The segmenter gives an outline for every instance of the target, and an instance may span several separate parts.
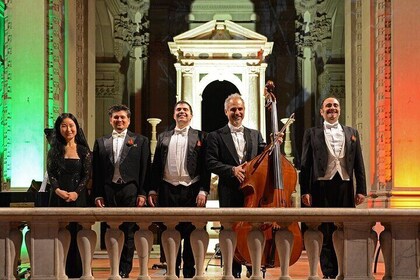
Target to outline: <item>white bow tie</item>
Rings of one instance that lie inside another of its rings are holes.
[[[125,136],[125,134],[123,133],[119,133],[114,131],[113,133],[112,131],[112,137],[115,138],[124,138]]]
[[[187,135],[187,128],[189,127],[184,127],[186,128],[178,129],[180,128],[175,128],[175,134],[180,134],[184,136]]]
[[[327,122],[325,122],[325,125],[327,129],[338,128],[339,123],[337,122],[333,124],[331,124]]]
[[[232,125],[231,130],[232,133],[237,132],[243,132],[244,131],[244,127],[243,126],[237,127],[233,127]]]

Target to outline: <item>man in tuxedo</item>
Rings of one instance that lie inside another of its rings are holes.
[[[210,187],[210,174],[205,167],[205,146],[206,134],[191,127],[190,124],[193,114],[190,104],[181,100],[175,104],[173,117],[176,123],[176,128],[159,134],[152,167],[152,182],[149,194],[148,201],[151,206],[172,207],[205,207]],[[195,276],[194,260],[190,240],[190,234],[196,228],[189,222],[181,222],[176,227],[184,241],[184,247],[182,255],[183,262],[183,266],[182,270],[184,278],[191,278]],[[181,247],[178,252],[176,267],[176,274],[179,278],[181,262]]]
[[[325,98],[321,105],[320,113],[324,120],[322,126],[307,129],[304,134],[301,162],[300,183],[303,205],[310,207],[353,207],[362,203],[366,194],[366,182],[364,165],[359,135],[356,129],[339,124],[340,108],[339,101],[333,97]],[[333,223],[323,223],[320,228],[324,236],[320,259],[322,271],[325,279],[335,279],[338,272],[337,260],[333,245],[332,234],[335,228]],[[354,192],[354,182],[356,187]]]
[[[95,203],[97,207],[141,207],[145,205],[146,201],[146,182],[147,170],[150,164],[150,149],[148,139],[144,136],[132,132],[128,130],[131,114],[130,109],[124,105],[114,105],[108,110],[110,124],[113,128],[112,134],[96,139],[93,151],[93,187],[95,198]],[[119,269],[120,276],[124,278],[128,278],[132,268],[132,263],[135,246],[134,245],[134,234],[137,228],[136,224],[132,222],[125,222],[121,224],[120,228],[124,233],[124,246],[121,255]]]
[[[245,105],[241,96],[237,93],[228,96],[224,104],[224,110],[228,120],[228,124],[217,130],[209,133],[207,140],[207,151],[206,158],[208,169],[219,176],[218,190],[219,202],[220,207],[244,207],[244,196],[239,187],[245,176],[244,164],[256,156],[263,151],[266,145],[260,132],[256,130],[244,127],[242,124],[245,112]],[[232,273],[235,278],[241,278],[242,265],[234,260],[232,267]]]

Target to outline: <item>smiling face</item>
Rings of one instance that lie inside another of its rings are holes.
[[[228,118],[230,124],[236,127],[242,126],[242,122],[244,117],[245,110],[245,106],[241,98],[237,97],[235,97],[230,99],[226,105],[225,114]]]
[[[130,119],[127,114],[127,111],[122,110],[120,111],[113,112],[110,118],[110,123],[113,128],[116,132],[120,133],[127,129],[130,123]]]
[[[323,101],[322,108],[320,109],[320,113],[324,120],[331,124],[337,122],[339,118],[340,114],[340,106],[339,101],[335,98],[332,97],[328,98]]]
[[[190,124],[192,118],[192,114],[191,109],[189,105],[185,103],[178,103],[174,109],[174,112],[173,117],[176,122],[177,127],[180,128],[186,127],[186,126]]]
[[[72,119],[68,118],[64,118],[60,125],[60,133],[67,143],[71,141],[74,141],[75,138],[77,133],[77,127],[75,123]]]

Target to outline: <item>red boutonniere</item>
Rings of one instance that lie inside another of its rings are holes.
[[[197,147],[201,147],[202,145],[202,143],[199,139],[196,144]]]
[[[129,138],[126,144],[128,147],[135,146],[133,147],[137,147],[137,144],[135,144],[133,139],[131,138]]]
[[[356,142],[357,139],[355,135],[352,135],[351,138],[352,142]]]

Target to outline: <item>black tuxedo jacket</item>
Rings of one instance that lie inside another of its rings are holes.
[[[323,126],[306,129],[304,135],[301,162],[301,170],[299,176],[301,194],[310,194],[312,184],[320,177],[324,176],[325,174],[328,162],[328,149],[325,138]],[[354,128],[342,125],[345,136],[345,152],[346,170],[352,182],[353,182],[353,174],[356,182],[356,193],[366,195],[366,180],[365,171],[359,135],[358,131]]]
[[[188,131],[188,149],[186,153],[187,171],[191,178],[194,178],[199,175],[200,176],[199,185],[197,192],[206,190],[207,194],[210,190],[210,172],[206,169],[205,162],[206,133],[192,128],[190,127]],[[171,138],[174,133],[174,130],[170,130],[161,133],[158,137],[157,143],[152,166],[152,182],[150,190],[153,190],[159,193],[159,189],[162,183],[164,169],[167,161],[169,145]]]
[[[206,160],[209,171],[213,172],[219,176],[218,189],[220,207],[243,207],[243,195],[239,189],[240,183],[232,174],[232,167],[240,165],[238,154],[237,154],[229,126],[227,125],[217,130],[209,133],[207,140],[207,149]],[[249,161],[263,151],[266,145],[259,131],[244,127],[245,148],[246,152],[244,161]]]
[[[120,157],[120,173],[123,180],[127,183],[134,182],[137,187],[137,195],[146,195],[147,173],[150,163],[150,148],[148,139],[144,136],[127,131]],[[114,171],[113,141],[112,135],[108,135],[101,138],[96,139],[93,151],[93,185],[95,197],[104,197],[104,185],[111,185]]]

